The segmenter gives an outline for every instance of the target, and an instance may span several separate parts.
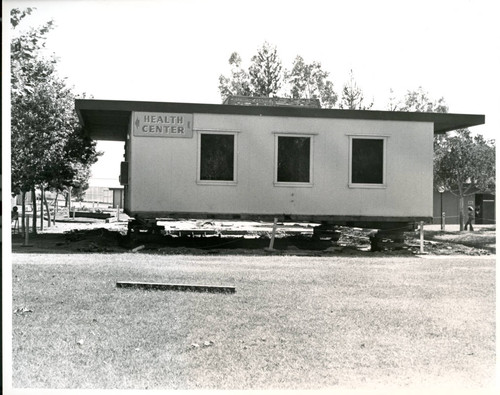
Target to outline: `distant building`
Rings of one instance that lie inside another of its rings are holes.
[[[118,180],[111,178],[97,178],[93,177],[89,179],[89,187],[82,196],[82,200],[86,202],[93,202],[106,204],[113,205],[115,208],[114,201],[114,189],[123,189]]]
[[[82,196],[82,201],[87,202],[106,203],[111,204],[113,201],[113,194],[112,190],[108,187],[96,186],[90,186],[84,193]]]
[[[114,188],[109,188],[112,193],[112,206],[113,208],[117,208],[117,207],[121,209],[124,207],[124,188],[122,187],[118,187]]]
[[[495,201],[495,194],[487,193],[476,193],[464,198],[464,210],[467,211],[467,207],[470,206],[474,207],[476,211],[475,224],[496,224]],[[437,224],[441,223],[441,211],[445,212],[445,224],[459,224],[459,215],[460,211],[459,202],[459,198],[449,192],[445,192],[442,194],[437,191],[434,191],[433,196],[433,209],[434,213],[433,218],[433,223]],[[466,219],[466,213],[464,213],[464,222]]]

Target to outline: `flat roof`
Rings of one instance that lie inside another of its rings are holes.
[[[485,124],[485,115],[414,112],[355,110],[327,109],[299,107],[242,106],[238,105],[187,103],[101,100],[85,99],[75,99],[75,106],[80,122],[91,138],[97,140],[125,141],[129,125],[130,116],[133,111],[150,112],[195,113],[238,115],[271,116],[345,119],[430,122],[434,124],[434,133],[439,134],[454,130]]]

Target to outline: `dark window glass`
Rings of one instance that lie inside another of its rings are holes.
[[[201,134],[201,141],[200,168],[200,180],[234,181],[234,135],[218,134]]]
[[[352,183],[375,184],[383,184],[383,139],[370,139],[352,138]]]
[[[278,136],[277,181],[280,182],[302,182],[306,183],[310,182],[310,143],[311,139],[308,137],[288,137]]]

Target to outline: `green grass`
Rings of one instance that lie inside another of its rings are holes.
[[[410,258],[349,258],[218,256],[164,256],[141,254],[85,254],[60,255],[14,254],[13,259],[13,310],[25,308],[32,311],[13,313],[13,387],[77,388],[262,389],[309,389],[389,385],[408,386],[425,383],[450,383],[474,386],[491,385],[494,375],[495,353],[495,259],[463,259],[445,260]],[[237,294],[220,294],[122,289],[115,286],[117,280],[123,280],[236,286]]]

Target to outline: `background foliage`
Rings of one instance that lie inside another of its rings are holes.
[[[13,9],[10,16],[11,27],[15,30],[11,45],[11,151],[12,195],[21,194],[24,200],[26,192],[38,189],[50,189],[61,191],[86,187],[90,173],[90,166],[97,161],[98,154],[95,148],[95,143],[87,137],[79,124],[73,104],[76,96],[66,84],[65,80],[59,77],[56,70],[57,61],[54,55],[46,56],[44,48],[48,33],[54,28],[52,20],[39,27],[21,32],[16,30],[25,18],[33,12],[33,7],[25,10]]]
[[[54,56],[44,57],[43,50],[47,34],[54,26],[51,20],[41,27],[18,34],[11,42],[11,71],[12,185],[12,193],[26,192],[43,183],[46,187],[62,190],[66,188],[80,186],[88,179],[90,166],[97,160],[98,154],[95,149],[95,143],[88,138],[80,126],[74,108],[75,95],[63,79],[57,75],[56,67],[57,61]],[[26,16],[30,15],[33,10],[29,8],[23,11],[13,9],[11,15],[11,25],[15,29]]]

